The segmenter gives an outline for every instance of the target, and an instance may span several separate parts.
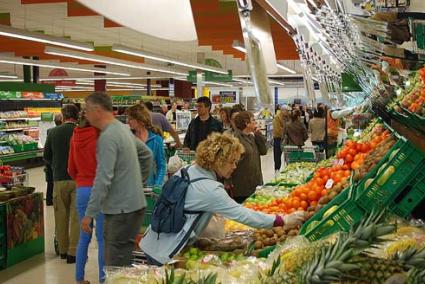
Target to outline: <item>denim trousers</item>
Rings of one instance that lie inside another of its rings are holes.
[[[92,237],[92,233],[85,233],[80,228],[80,235],[76,255],[76,281],[84,281],[85,267],[87,260],[88,252],[88,248]],[[95,232],[98,244],[98,257],[99,275],[99,279],[100,283],[105,282],[104,259],[104,245],[103,230],[104,216],[101,212],[95,219]],[[76,202],[77,212],[78,212],[80,223],[85,214],[85,213],[90,197],[91,187],[77,187]],[[93,222],[92,227],[93,229]]]

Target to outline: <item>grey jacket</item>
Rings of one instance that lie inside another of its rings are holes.
[[[206,170],[195,164],[187,169],[191,179],[203,177],[209,178],[191,184],[187,190],[185,206],[185,210],[192,211],[200,211],[204,212],[199,221],[195,226],[193,232],[188,235],[188,232],[198,214],[187,214],[187,220],[182,230],[178,233],[172,234],[162,233],[158,235],[157,233],[148,228],[145,235],[141,241],[140,246],[143,251],[158,262],[163,264],[171,261],[172,257],[177,254],[189,243],[189,244],[196,240],[208,224],[213,214],[218,214],[222,216],[253,227],[260,228],[269,228],[273,226],[275,220],[275,216],[257,212],[241,206],[229,197],[222,184],[218,181],[214,172]]]
[[[101,212],[107,214],[114,214],[129,213],[146,207],[146,202],[143,190],[143,181],[147,180],[151,168],[152,158],[152,154],[148,147],[141,141],[134,136],[126,126],[117,120],[115,120],[100,133],[97,143],[96,155],[97,163],[96,175],[91,193],[90,200],[85,215],[94,218]]]

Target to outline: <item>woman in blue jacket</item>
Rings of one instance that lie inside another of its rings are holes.
[[[126,113],[128,116],[127,120],[130,127],[138,138],[142,141],[149,147],[153,154],[153,167],[147,182],[147,186],[162,186],[166,172],[166,162],[162,132],[160,129],[152,125],[151,116],[147,108],[143,105],[137,104],[127,109]]]
[[[304,219],[304,212],[297,212],[283,216],[269,215],[246,208],[237,203],[227,194],[222,183],[218,182],[217,178],[229,178],[234,171],[244,149],[238,139],[228,134],[213,133],[205,140],[201,142],[197,148],[195,164],[189,167],[187,171],[191,180],[204,178],[195,182],[190,183],[186,193],[184,210],[195,212],[202,212],[198,219],[198,214],[186,214],[186,221],[179,233],[156,233],[149,226],[142,240],[140,245],[146,256],[149,264],[160,265],[167,263],[187,245],[193,243],[207,226],[213,214],[217,214],[252,227],[261,228],[270,228],[274,226],[284,226],[290,228],[300,224]]]

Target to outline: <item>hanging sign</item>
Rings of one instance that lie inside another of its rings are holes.
[[[230,103],[236,103],[236,91],[221,91],[220,93],[221,103],[225,104]]]

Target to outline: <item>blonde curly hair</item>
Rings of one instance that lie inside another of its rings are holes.
[[[237,157],[239,158],[243,154],[245,150],[243,146],[238,139],[233,136],[228,134],[213,133],[208,136],[208,138],[201,142],[198,146],[196,150],[196,158],[195,160],[197,164],[205,169],[209,170],[213,170],[223,166],[227,162],[231,161]]]

